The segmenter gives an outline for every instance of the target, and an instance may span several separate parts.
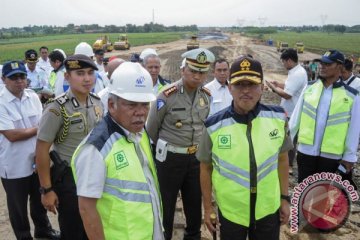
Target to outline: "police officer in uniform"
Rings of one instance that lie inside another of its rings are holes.
[[[102,118],[103,110],[100,98],[90,92],[94,85],[96,65],[90,58],[84,55],[78,54],[68,57],[64,62],[66,70],[65,77],[70,86],[68,91],[56,98],[47,105],[40,122],[36,150],[36,162],[41,186],[40,191],[42,195],[42,205],[49,211],[56,213],[56,208],[59,214],[58,218],[62,239],[87,239],[80,216],[79,211],[75,185],[70,166],[70,160],[77,146]],[[64,171],[58,174],[59,167],[54,165],[50,174],[50,161],[49,152],[50,148],[58,153],[62,163],[67,165]],[[59,175],[59,179],[55,179],[51,182],[51,173]]]
[[[156,104],[152,104],[149,117],[147,123],[147,127],[150,137],[156,145],[156,161],[161,194],[163,203],[164,217],[165,239],[171,239],[176,201],[179,189],[181,192],[186,219],[186,227],[184,235],[184,239],[200,239],[201,234],[200,230],[201,222],[201,196],[199,178],[199,163],[195,156],[205,121],[209,113],[210,92],[202,86],[207,77],[210,65],[215,60],[215,56],[209,50],[200,48],[186,52],[181,56],[187,60],[185,66],[182,70],[182,79],[172,84],[166,89],[158,95]]]

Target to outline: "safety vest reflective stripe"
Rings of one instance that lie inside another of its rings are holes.
[[[257,179],[258,183],[268,175],[273,172],[273,171],[278,169],[278,165],[277,161],[274,163],[268,168],[260,174],[258,174]]]
[[[350,112],[348,111],[344,112],[341,112],[336,114],[330,115],[329,114],[328,120],[332,120],[336,118],[343,117],[350,117]]]
[[[105,185],[104,188],[103,192],[106,193],[110,194],[116,197],[126,201],[135,202],[151,203],[151,199],[149,194],[146,194],[148,195],[138,193],[126,192],[120,191],[120,190],[107,185]]]
[[[218,163],[216,164],[223,168],[228,170],[229,171],[234,172],[234,173],[239,175],[245,178],[250,178],[250,173],[247,171],[239,168],[223,160],[216,156],[216,154],[213,154],[213,159]]]
[[[239,168],[223,160],[218,157],[213,152],[213,157],[214,163],[213,165],[214,169],[218,171],[220,175],[232,180],[245,187],[250,190],[250,173],[247,171]],[[278,152],[263,162],[257,169],[258,177],[257,175],[258,182],[264,178],[273,171],[278,169],[278,165],[278,161],[277,163],[279,153]]]
[[[304,102],[303,107],[303,112],[313,119],[316,119],[316,108],[315,108],[308,103],[306,102]]]
[[[258,117],[266,118],[270,118],[275,119],[277,118],[285,121],[286,119],[286,117],[284,113],[278,112],[264,111],[260,111],[258,115]]]
[[[149,186],[146,184],[148,183],[125,180],[115,179],[110,178],[106,178],[106,180],[105,184],[110,186],[124,189],[133,190],[146,191],[148,192],[149,190]]]
[[[223,128],[229,126],[230,126],[235,123],[236,123],[234,119],[232,118],[226,118],[228,119],[224,119],[213,125],[207,128],[207,131],[210,136],[213,132],[214,132],[218,130],[221,126]]]
[[[276,170],[277,170],[278,165],[278,161],[277,163],[279,153],[278,152],[266,160],[258,167],[257,168],[257,172],[258,174],[257,179],[258,183],[269,174],[273,171]],[[261,172],[262,171],[264,172]]]
[[[113,143],[122,139],[123,137],[124,136],[116,132],[112,133],[106,142],[100,151],[101,155],[105,158],[111,150],[112,146],[112,142]]]

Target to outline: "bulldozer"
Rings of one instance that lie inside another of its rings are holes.
[[[117,50],[129,50],[130,48],[130,43],[126,34],[122,34],[119,38],[119,41],[115,42],[114,45],[114,49]]]
[[[187,50],[190,50],[199,48],[200,45],[197,39],[197,36],[196,35],[192,35],[190,40],[187,44]]]
[[[279,41],[278,43],[277,41],[277,50],[278,52],[282,52],[287,49],[289,48],[289,46],[287,42],[283,42]]]
[[[303,42],[296,42],[295,47],[295,48],[297,51],[297,53],[303,53],[304,51],[304,46]]]
[[[103,36],[102,36],[95,41],[93,45],[93,50],[95,51],[101,49],[105,51],[106,52],[111,52],[113,50],[113,46],[109,39],[107,35]]]

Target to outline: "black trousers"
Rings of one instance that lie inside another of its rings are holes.
[[[163,162],[156,161],[157,170],[163,206],[163,223],[165,230],[165,239],[168,240],[172,238],[174,216],[178,192],[181,191],[184,212],[186,219],[186,226],[184,236],[184,240],[200,240],[201,234],[200,230],[201,224],[201,200],[200,177],[200,165],[194,154],[180,154],[169,152],[168,151],[166,160]]]
[[[293,162],[294,162],[297,150],[297,146],[298,134],[296,134],[293,141],[293,148],[288,151],[289,165],[291,167],[293,167]]]
[[[280,230],[280,224],[279,211],[256,221],[255,224],[252,224],[248,227],[243,226],[232,222],[226,219],[222,214],[219,209],[219,221],[221,225],[220,228],[220,236],[221,240],[246,240],[248,236],[250,240],[279,240]]]
[[[66,240],[77,240],[88,239],[84,228],[82,220],[80,216],[78,204],[78,199],[76,191],[76,187],[74,179],[72,173],[70,166],[66,171],[62,179],[54,188],[59,200],[58,213],[58,218],[61,234],[61,239]]]
[[[297,153],[298,175],[298,183],[302,182],[307,177],[316,173],[327,172],[331,172],[335,173],[339,165],[339,161],[337,160],[327,158],[319,156],[313,156],[305,154],[302,153],[298,151]]]
[[[27,177],[15,179],[7,179],[1,178],[2,183],[6,193],[7,204],[9,215],[10,222],[15,235],[17,239],[33,239],[30,232],[30,225],[28,216],[27,205],[29,198],[30,204],[30,215],[33,221],[35,228],[35,232],[39,231],[41,232],[51,230],[51,225],[48,218],[46,209],[42,206],[41,201],[41,195],[39,192],[39,180],[37,174],[33,173],[33,174]]]

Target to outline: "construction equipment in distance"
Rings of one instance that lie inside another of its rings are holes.
[[[192,35],[190,40],[187,44],[187,50],[190,50],[199,48],[199,46],[200,46],[196,35]]]
[[[304,51],[304,46],[303,42],[298,42],[295,44],[295,48],[297,51],[297,53],[303,53]]]
[[[287,42],[283,42],[279,41],[281,42],[277,42],[277,50],[278,52],[282,52],[287,49],[289,48],[289,46]]]
[[[112,44],[109,40],[107,35],[103,36],[102,36],[94,42],[93,47],[93,49],[94,51],[102,49],[103,50],[106,52],[111,52],[113,50],[113,46]]]
[[[126,34],[122,34],[119,38],[119,41],[115,42],[114,43],[114,49],[117,50],[129,50],[130,48],[130,44],[128,38]]]

